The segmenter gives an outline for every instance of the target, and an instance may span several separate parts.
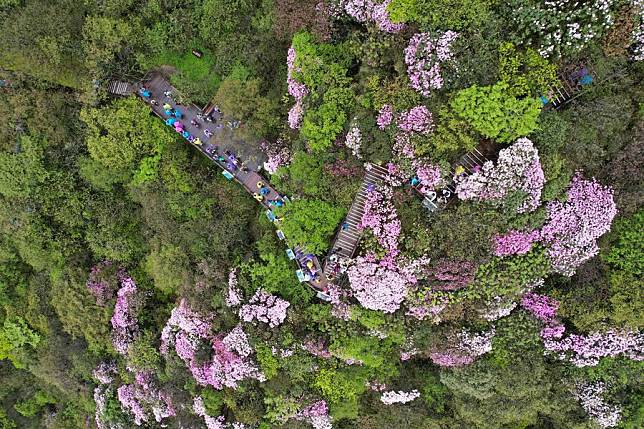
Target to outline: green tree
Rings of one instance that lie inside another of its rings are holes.
[[[450,1],[430,0],[392,0],[388,7],[391,19],[395,22],[416,22],[426,29],[458,29],[465,28],[479,24],[486,20],[490,13],[490,7],[495,4],[495,0],[454,0]]]
[[[289,241],[294,244],[303,247],[312,253],[319,254],[327,250],[329,244],[329,240],[345,213],[345,210],[320,200],[296,200],[277,210],[277,215],[284,218],[280,226]]]
[[[37,347],[41,339],[40,335],[31,329],[21,317],[16,316],[10,319],[8,318],[4,320],[4,324],[0,330],[0,360],[8,358],[16,368],[24,368],[27,361],[28,349]]]
[[[459,91],[455,97],[450,103],[451,108],[483,136],[494,139],[501,143],[506,143],[529,134],[537,128],[537,120],[541,107],[541,103],[538,99],[530,97],[519,99],[509,93],[509,84],[501,82],[492,86],[484,87],[475,86]]]
[[[162,153],[167,145],[171,144],[173,140],[172,134],[159,119],[150,115],[149,108],[133,97],[115,101],[112,105],[102,108],[92,108],[81,110],[81,118],[87,125],[87,146],[91,157],[101,163],[104,167],[115,171],[117,176],[134,173],[142,159]],[[142,167],[149,168],[147,161]]]

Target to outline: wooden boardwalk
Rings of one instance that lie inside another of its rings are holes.
[[[225,172],[228,177],[242,185],[267,211],[267,215],[272,215],[272,202],[280,201],[287,204],[289,199],[279,194],[259,172],[266,158],[264,153],[243,141],[234,141],[224,129],[227,125],[222,124],[227,120],[220,113],[213,114],[214,120],[212,124],[198,118],[204,113],[194,105],[179,105],[170,97],[163,96],[166,91],[178,96],[178,92],[162,75],[155,75],[142,84],[151,92],[151,97],[143,97],[137,92],[140,98],[145,101],[156,115],[164,121],[168,118],[162,105],[168,103],[175,109],[180,110],[183,116],[180,120],[190,135],[201,139],[202,144],[198,145],[193,142],[185,141],[193,146]],[[318,277],[307,282],[316,292],[325,292],[327,288],[327,280],[322,274],[322,268],[318,259],[313,256],[314,271],[318,273]],[[311,272],[301,258],[296,258],[299,268],[306,272]],[[211,129],[214,135],[210,138],[204,133],[204,129]],[[190,124],[192,120],[202,123],[200,128]],[[258,195],[260,188],[264,188],[266,193],[262,198]],[[283,240],[289,240],[278,232],[278,237]],[[279,220],[275,219],[274,223],[279,229]],[[150,103],[153,99],[157,101],[156,105]],[[218,124],[223,127],[215,128]]]
[[[336,263],[329,260],[332,255],[349,259],[353,257],[357,248],[362,235],[362,230],[359,226],[364,213],[367,194],[371,188],[383,183],[383,179],[388,173],[385,168],[375,165],[370,165],[364,177],[362,184],[357,193],[345,219],[335,237],[330,250],[324,264],[324,268],[325,274],[329,274],[335,271]]]

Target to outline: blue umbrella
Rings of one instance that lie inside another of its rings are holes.
[[[264,195],[268,195],[270,193],[270,189],[266,188],[263,188],[260,190],[260,194],[266,196]]]
[[[165,112],[164,113],[169,116],[173,116],[171,115],[173,114],[171,110],[165,110]]]
[[[166,124],[170,126],[174,125],[174,124],[176,121],[176,119],[174,118],[168,118],[165,122]]]
[[[182,114],[179,110],[175,110],[174,115],[175,117],[180,119],[181,117],[182,119]]]
[[[183,131],[182,134],[182,135],[184,138],[188,138],[190,135],[191,134],[187,131]]]

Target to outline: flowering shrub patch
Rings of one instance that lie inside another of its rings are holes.
[[[432,90],[442,89],[444,82],[441,65],[454,60],[454,56],[450,46],[458,36],[458,32],[448,31],[434,38],[430,33],[417,33],[411,39],[405,51],[405,62],[407,65],[407,71],[411,87],[416,90],[425,97],[429,96]]]
[[[176,353],[186,364],[197,383],[220,389],[224,387],[237,388],[239,382],[245,379],[252,378],[262,381],[266,378],[249,358],[253,351],[241,326],[236,327],[226,335],[212,335],[209,321],[191,310],[182,299],[179,306],[172,310],[171,316],[163,330],[161,337],[161,353],[165,355],[169,352],[169,347],[173,345]],[[197,358],[198,349],[210,347],[210,360],[202,361]]]
[[[536,230],[529,232],[525,232],[512,230],[503,235],[496,235],[493,240],[494,255],[503,257],[504,256],[519,255],[527,253],[532,249],[533,244],[539,240],[540,236],[540,232]]]
[[[399,23],[393,23],[390,19],[387,7],[392,0],[385,0],[380,3],[372,0],[343,0],[344,8],[345,12],[357,21],[361,23],[365,23],[369,21],[373,21],[381,31],[389,33],[399,33],[406,25]]]
[[[239,312],[240,319],[246,322],[250,322],[256,320],[266,323],[273,328],[279,326],[286,318],[286,312],[291,303],[284,300],[259,289],[249,301],[249,303],[242,306]]]
[[[512,192],[520,191],[526,194],[524,201],[517,209],[518,214],[533,211],[540,206],[541,193],[545,182],[545,177],[540,162],[537,150],[529,139],[522,138],[508,148],[500,151],[496,166],[490,160],[484,164],[481,170],[465,177],[458,178],[456,189],[458,197],[463,200],[473,199],[492,202],[500,205],[504,203],[504,199]]]
[[[136,285],[131,277],[127,276],[124,272],[119,272],[119,278],[121,286],[117,293],[117,298],[113,315],[111,319],[112,329],[112,342],[116,351],[121,354],[126,354],[129,346],[132,342],[138,333],[138,326],[134,309],[135,299],[137,291]]]
[[[569,276],[573,275],[577,267],[597,254],[599,250],[596,240],[610,230],[611,223],[617,212],[612,189],[601,185],[594,180],[585,180],[577,172],[568,190],[566,202],[554,201],[547,205],[548,218],[541,231],[541,240],[549,246],[547,253],[553,268],[556,272]]]

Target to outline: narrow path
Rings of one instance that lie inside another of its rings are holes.
[[[288,198],[279,194],[270,184],[268,180],[259,174],[266,157],[258,146],[232,138],[231,121],[216,112],[212,113],[213,122],[202,121],[203,112],[197,106],[178,104],[175,98],[179,93],[162,75],[156,74],[142,84],[151,93],[147,97],[142,95],[138,86],[136,93],[152,110],[161,119],[166,121],[172,116],[167,114],[163,106],[167,103],[173,109],[181,111],[181,118],[176,118],[183,126],[187,143],[193,146],[223,170],[223,174],[230,180],[234,180],[243,186],[248,193],[266,209],[267,215],[279,229],[279,219],[275,218],[272,208],[278,204],[288,204]],[[297,263],[299,267],[297,274],[301,282],[305,282],[323,297],[328,285],[319,260],[313,255],[308,255],[298,249],[294,249],[291,256]],[[277,234],[280,240],[289,241],[278,228]],[[212,136],[208,136],[205,130],[211,130]],[[165,92],[172,95],[164,96]],[[198,127],[192,121],[199,123]],[[154,105],[151,100],[157,101]]]

